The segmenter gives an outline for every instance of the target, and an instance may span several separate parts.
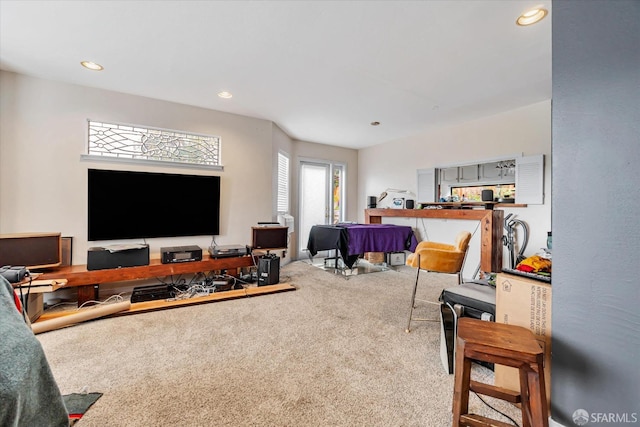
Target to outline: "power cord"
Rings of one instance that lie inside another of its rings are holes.
[[[491,409],[496,412],[508,419],[516,426],[519,427],[521,426],[512,418],[503,412],[497,409],[484,400],[478,393],[474,392],[473,392],[476,396],[482,402]]]
[[[29,281],[27,287],[26,300],[23,294],[23,286],[21,285],[19,286],[20,294],[21,308],[23,318],[25,322],[29,323],[27,313],[28,309],[27,305],[29,300],[32,282],[32,277],[28,271],[24,274],[29,278]]]
[[[121,294],[117,294],[109,297],[105,300],[104,301],[94,300],[90,300],[83,303],[82,305],[78,306],[77,310],[83,309],[85,305],[89,304],[100,305],[104,305],[117,302],[121,302],[125,301]]]

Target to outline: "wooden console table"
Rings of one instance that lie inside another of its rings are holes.
[[[78,287],[78,306],[88,301],[97,300],[98,296],[99,284],[106,283],[146,279],[176,275],[214,271],[233,270],[231,275],[236,275],[238,268],[255,266],[253,255],[213,259],[207,254],[203,254],[203,259],[199,261],[176,263],[162,264],[159,259],[151,259],[149,265],[114,269],[94,270],[88,271],[85,265],[72,265],[49,270],[38,276],[38,280],[42,281],[51,280],[60,281],[67,280],[63,288]]]
[[[481,270],[487,272],[502,272],[502,256],[503,252],[502,243],[504,214],[502,210],[488,209],[393,209],[389,208],[383,209],[365,209],[365,222],[373,224],[376,223],[381,224],[383,217],[414,218],[431,218],[442,219],[471,220],[480,221],[481,225],[481,237],[480,262]]]

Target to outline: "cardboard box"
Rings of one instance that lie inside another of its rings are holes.
[[[550,405],[551,343],[551,314],[552,290],[550,284],[510,274],[500,273],[496,279],[496,322],[521,326],[530,329],[536,336],[541,346],[544,350],[544,373],[547,398]],[[495,364],[495,385],[501,387],[518,391],[520,390],[518,369]]]
[[[14,290],[18,299],[24,298],[26,301],[25,307],[26,313],[29,318],[30,322],[34,322],[42,315],[44,310],[43,293],[31,293],[30,291],[27,298],[26,290],[23,292],[22,297],[18,290]]]
[[[386,262],[385,261],[385,256],[384,252],[367,252],[364,257],[367,261],[373,264],[377,264]]]

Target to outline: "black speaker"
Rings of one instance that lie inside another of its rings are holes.
[[[377,204],[377,200],[376,196],[369,196],[368,199],[368,208],[376,208]]]
[[[88,249],[87,256],[87,270],[98,270],[149,265],[149,244],[142,245],[144,246],[127,249],[110,251],[108,247],[92,247]]]
[[[280,257],[270,254],[272,255],[265,255],[258,258],[258,286],[271,285],[279,283]]]
[[[487,189],[489,190],[482,190],[481,195],[482,202],[483,201],[493,201],[494,199],[493,190]]]
[[[414,200],[410,199],[407,199],[405,202],[405,209],[414,209]]]

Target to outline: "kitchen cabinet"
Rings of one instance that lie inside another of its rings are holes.
[[[457,183],[458,181],[458,167],[447,167],[449,168],[444,168],[440,169],[440,182],[443,183],[448,182],[453,183]]]
[[[473,165],[462,166],[458,167],[458,172],[459,182],[474,182],[478,181],[479,176],[478,174],[479,166],[480,165],[477,164]]]
[[[502,179],[502,170],[499,166],[499,162],[493,162],[480,165],[480,179],[483,181],[493,181]]]

